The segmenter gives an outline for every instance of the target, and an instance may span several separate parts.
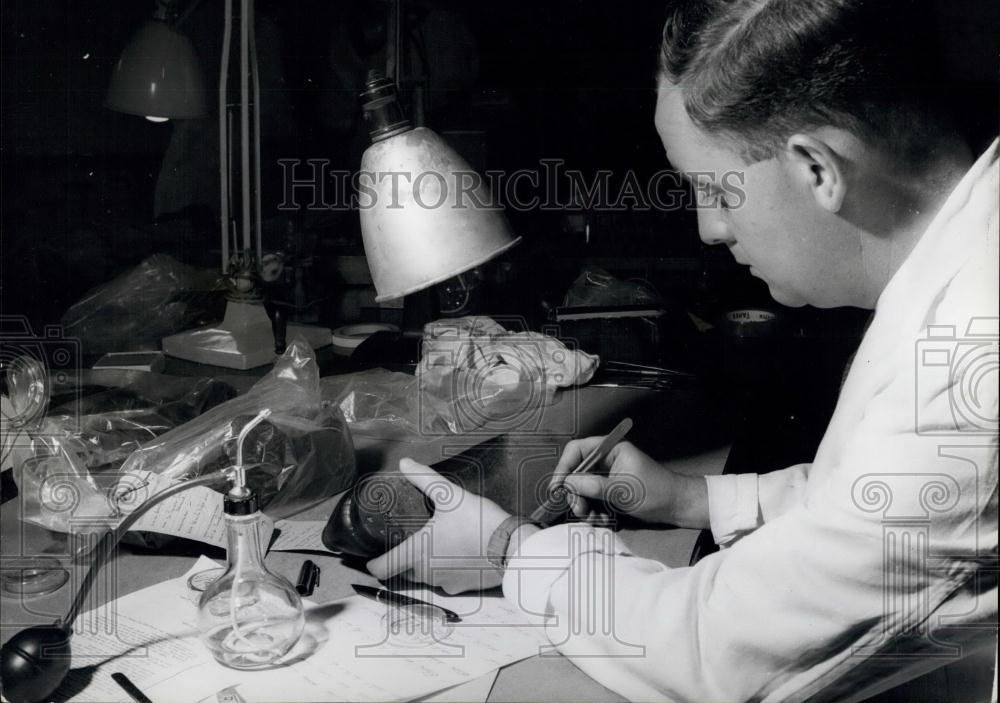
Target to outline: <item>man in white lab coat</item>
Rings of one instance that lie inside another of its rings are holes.
[[[997,142],[977,159],[923,92],[927,67],[898,47],[924,44],[912,35],[894,43],[884,4],[848,0],[703,0],[681,3],[665,29],[655,122],[671,165],[690,176],[704,199],[698,212],[701,238],[725,246],[786,305],[855,306],[876,311],[841,390],[837,407],[813,462],[764,475],[690,477],[658,464],[628,443],[619,444],[606,459],[609,476],[566,476],[574,511],[585,516],[598,498],[647,522],[709,528],[723,549],[689,568],[673,569],[632,555],[610,530],[580,524],[543,529],[467,492],[452,493],[451,503],[423,529],[433,532],[433,554],[420,553],[411,539],[368,565],[379,578],[402,573],[452,592],[502,583],[505,595],[528,611],[555,614],[549,638],[581,668],[607,687],[638,701],[853,700],[951,661],[980,645],[995,646],[997,609],[998,207],[1000,180]],[[555,485],[601,438],[571,442],[559,463]],[[427,493],[439,476],[405,459],[400,469]],[[456,570],[446,555],[481,559],[483,571]],[[734,202],[722,178],[741,173],[744,195]],[[638,487],[642,500],[615,506],[618,489]],[[919,7],[893,3],[893,16],[919,18]]]

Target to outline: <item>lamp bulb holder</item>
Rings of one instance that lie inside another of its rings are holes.
[[[370,71],[367,77],[365,90],[361,93],[362,109],[371,140],[375,143],[413,129],[412,123],[406,116],[398,99],[397,88],[394,81],[375,71]]]

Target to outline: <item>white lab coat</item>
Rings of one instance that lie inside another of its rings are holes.
[[[837,407],[813,462],[769,474],[708,477],[712,532],[724,549],[691,567],[674,569],[633,555],[610,530],[565,525],[541,531],[524,541],[504,576],[504,595],[531,612],[556,614],[548,638],[592,678],[631,699],[706,702],[852,699],[948,663],[979,643],[995,641],[997,604],[997,436],[998,204],[1000,181],[997,141],[969,171],[885,289],[840,394]]]

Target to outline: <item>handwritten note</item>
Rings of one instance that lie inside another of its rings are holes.
[[[76,701],[113,701],[126,699],[109,677],[113,671],[123,671],[153,700],[215,701],[215,693],[231,687],[248,703],[327,700],[410,701],[479,678],[507,664],[534,655],[545,644],[544,619],[523,613],[502,598],[478,596],[446,598],[447,606],[461,615],[463,622],[439,628],[394,626],[396,611],[363,598],[352,597],[321,605],[308,603],[306,633],[283,667],[262,671],[238,671],[218,665],[197,637],[196,594],[186,588],[187,575],[124,597],[79,617],[74,642],[74,668],[66,685]],[[216,566],[203,557],[189,573]]]
[[[304,521],[278,520],[273,526],[280,531],[274,542],[270,547],[270,551],[316,551],[329,552],[322,541],[322,533],[325,526],[325,521]]]
[[[152,532],[189,539],[224,548],[227,544],[222,494],[205,486],[199,486],[175,495],[154,507],[137,521],[131,530]],[[136,471],[124,475],[120,485],[130,487],[138,498],[119,505],[128,513],[128,505],[139,504],[143,500],[176,483],[176,481],[150,472]],[[274,528],[273,521],[265,516],[261,539],[264,546],[268,543]]]

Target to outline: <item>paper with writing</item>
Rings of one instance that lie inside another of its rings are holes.
[[[322,534],[326,521],[302,521],[280,520],[275,523],[274,527],[280,531],[274,542],[270,547],[270,551],[316,551],[329,552],[322,542]]]
[[[74,668],[68,683],[74,701],[115,701],[126,699],[109,674],[121,670],[152,700],[214,701],[216,693],[231,686],[249,703],[331,700],[382,701],[409,701],[478,678],[507,664],[537,654],[546,643],[543,619],[523,613],[500,597],[475,596],[444,598],[421,592],[422,599],[440,601],[461,615],[462,622],[441,631],[422,628],[391,630],[389,614],[397,612],[367,599],[351,597],[323,605],[307,604],[307,632],[285,666],[265,671],[238,671],[218,665],[197,637],[196,594],[186,588],[187,575],[126,596],[80,617],[81,628],[74,638]],[[216,566],[203,557],[189,573]]]
[[[184,538],[223,548],[227,546],[226,529],[224,519],[222,494],[205,486],[199,486],[173,496],[153,508],[139,519],[131,530],[152,532]],[[144,470],[127,473],[123,478],[123,484],[135,487],[142,501],[177,482]],[[267,545],[274,528],[273,521],[265,516],[261,538],[262,544]]]

